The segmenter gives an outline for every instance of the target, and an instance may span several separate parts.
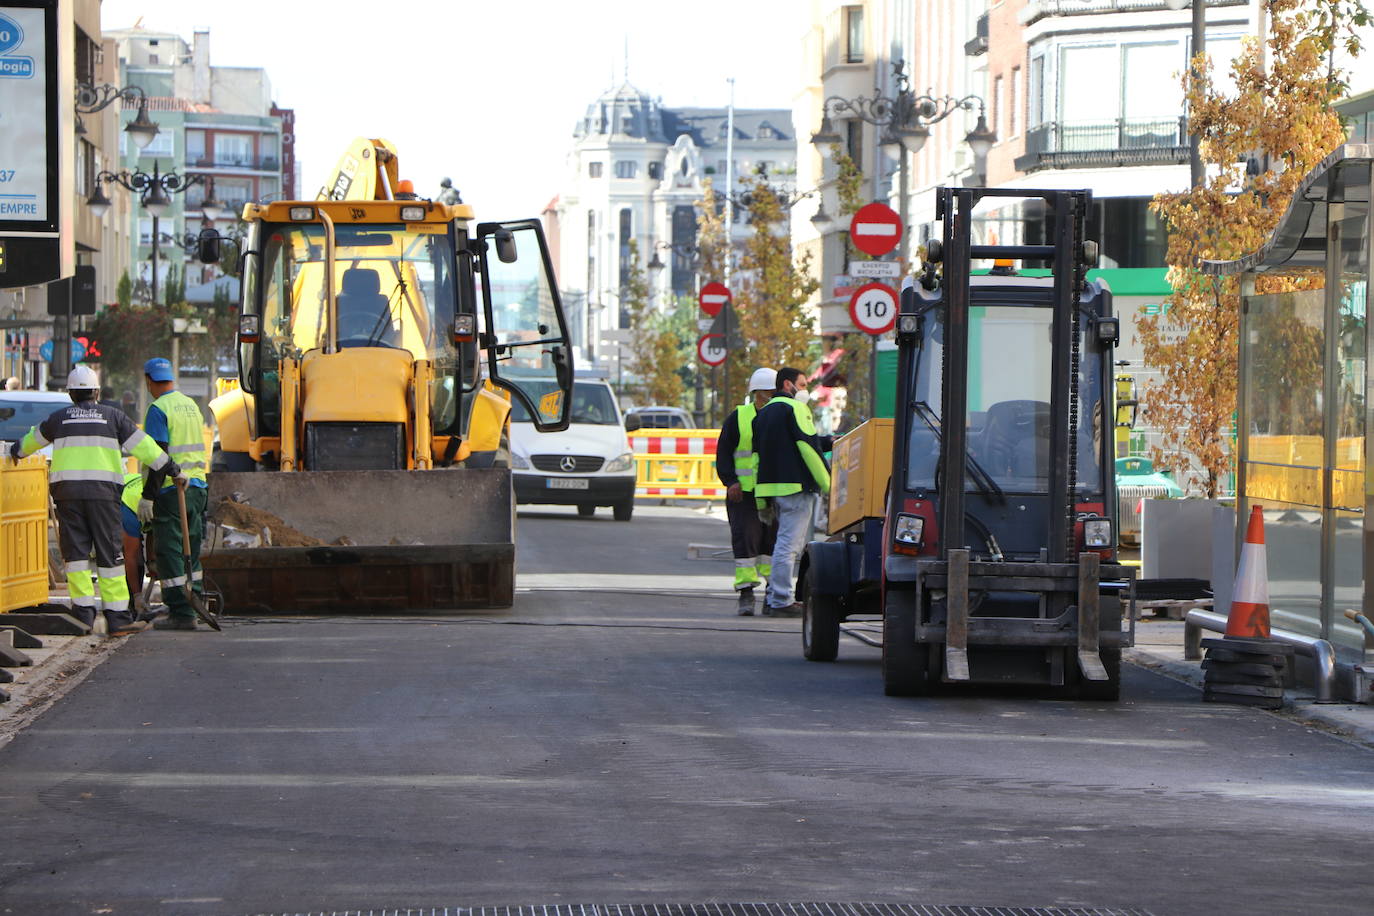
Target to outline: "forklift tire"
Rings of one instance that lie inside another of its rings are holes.
[[[1100,656],[1108,676],[1107,681],[1090,681],[1080,676],[1078,695],[1080,699],[1088,701],[1118,702],[1120,698],[1121,666],[1121,649],[1100,649]]]
[[[915,622],[915,608],[894,608],[890,606],[884,609],[883,626],[883,641],[881,665],[885,696],[918,696],[927,693],[930,685],[929,668],[930,651],[928,646],[916,644],[914,640]]]
[[[842,614],[838,597],[818,594],[811,581],[812,571],[808,568],[802,599],[803,609],[801,627],[804,659],[826,663],[837,659]]]

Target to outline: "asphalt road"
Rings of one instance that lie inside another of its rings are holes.
[[[1076,906],[1168,913],[1369,913],[1374,892],[1367,868],[1374,841],[1374,757],[1371,752],[1260,711],[1205,705],[1196,690],[1128,666],[1121,704],[1084,704],[977,692],[901,701],[882,697],[875,650],[847,640],[835,665],[802,661],[797,621],[734,617],[728,582],[729,562],[686,560],[687,543],[726,543],[724,524],[685,510],[643,508],[629,524],[556,510],[520,514],[521,591],[514,610],[479,618],[234,620],[223,634],[148,633],[135,638],[0,753],[0,910],[6,913],[251,914],[484,905],[832,901],[1031,907]]]

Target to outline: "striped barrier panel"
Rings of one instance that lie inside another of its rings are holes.
[[[718,435],[717,430],[654,430],[633,433],[629,437],[631,449],[634,453],[637,475],[636,496],[683,499],[724,499],[725,489],[716,476],[715,465],[716,442]]]

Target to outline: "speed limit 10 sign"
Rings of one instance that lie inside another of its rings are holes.
[[[897,294],[890,286],[875,282],[863,286],[856,290],[850,300],[849,311],[853,324],[860,330],[871,335],[879,335],[891,329],[895,323],[897,312]]]
[[[717,334],[704,334],[699,338],[697,349],[699,359],[705,364],[711,366],[719,366],[725,362],[727,354],[725,336]]]

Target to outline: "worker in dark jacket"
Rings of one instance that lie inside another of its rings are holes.
[[[73,615],[91,625],[102,609],[110,636],[127,635],[147,627],[130,609],[130,595],[123,559],[120,496],[125,480],[123,455],[130,455],[147,467],[179,479],[186,478],[181,468],[119,409],[98,404],[99,385],[94,369],[80,364],[71,371],[66,387],[74,403],[53,413],[11,447],[10,456],[17,460],[51,444],[53,448],[49,476],[59,527],[59,535]],[[90,556],[95,552],[96,582],[92,582]]]
[[[806,377],[800,370],[788,367],[778,371],[774,397],[758,413],[754,421],[753,444],[758,457],[755,497],[770,504],[778,526],[763,614],[775,616],[799,616],[801,608],[793,599],[799,557],[810,534],[820,495],[829,493],[830,475],[823,454],[827,446],[817,434],[811,410],[807,405]]]
[[[769,368],[759,368],[751,376],[746,401],[727,416],[718,438],[716,456],[717,476],[727,488],[726,507],[735,562],[734,587],[738,594],[737,614],[751,617],[754,612],[754,588],[769,577],[777,522],[765,525],[760,520],[754,494],[757,457],[752,445],[753,421],[756,414],[771,398],[776,386],[776,371]]]

